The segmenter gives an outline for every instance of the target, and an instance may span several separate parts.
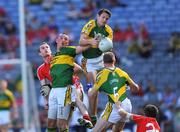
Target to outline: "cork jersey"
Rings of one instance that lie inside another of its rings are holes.
[[[109,102],[114,103],[118,101],[123,101],[126,97],[126,85],[133,83],[132,82],[132,80],[127,73],[120,69],[115,67],[116,68],[111,69],[105,68],[100,72],[98,74],[96,78],[96,81],[94,87],[97,90],[104,92],[108,95]]]
[[[149,132],[147,131],[152,132],[160,132],[160,128],[155,118],[147,117],[139,115],[132,115],[133,122],[134,121],[137,125],[137,132]]]
[[[81,33],[85,33],[89,38],[93,38],[98,36],[99,37],[104,38],[102,37],[107,37],[111,39],[112,41],[113,37],[113,32],[110,26],[106,25],[104,27],[100,27],[97,25],[97,21],[95,20],[90,20],[83,28],[81,32]],[[91,47],[93,48],[90,48],[82,53],[84,57],[89,59],[99,57],[102,53],[103,52],[98,49],[100,48],[95,47]]]
[[[51,82],[52,82],[52,78],[50,74],[50,64],[48,63],[44,63],[38,67],[37,72],[38,79],[41,81],[41,80],[46,79],[50,81]]]
[[[1,92],[0,93],[0,110],[9,110],[10,109],[12,104],[15,100],[14,96],[12,92],[10,90],[6,89],[5,91]]]
[[[54,88],[61,87],[65,87],[72,84],[72,78],[74,71],[73,72],[74,64],[74,58],[76,55],[76,48],[73,46],[69,46],[65,47],[62,47],[55,55],[52,60],[50,64],[50,72],[52,79],[52,87]]]

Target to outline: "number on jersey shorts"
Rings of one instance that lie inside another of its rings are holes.
[[[87,59],[87,65],[86,63],[87,72],[92,72],[102,69],[104,67],[103,64],[103,53],[102,55],[96,58],[91,59]]]
[[[8,110],[3,110],[1,111],[0,112],[0,125],[5,125],[10,123],[10,111]]]
[[[57,118],[61,119],[65,119],[67,120],[69,116],[70,112],[71,104],[73,102],[75,102],[76,94],[75,87],[70,85],[66,87],[52,88],[49,95],[49,101],[48,118],[51,119],[57,119]]]
[[[120,118],[122,117],[118,114],[118,110],[115,105],[115,104],[108,102],[106,105],[106,107],[102,114],[101,113],[101,118],[107,121],[112,123],[116,123],[120,120],[122,120],[122,122],[126,122],[130,121],[127,119],[123,120],[123,118]],[[132,109],[131,101],[127,98],[126,99],[122,101],[121,106],[124,110],[130,113],[131,113]]]

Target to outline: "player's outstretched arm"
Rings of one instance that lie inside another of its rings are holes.
[[[121,117],[125,119],[129,119],[132,120],[132,115],[133,114],[129,113],[122,108],[119,108],[118,112]]]
[[[88,49],[92,46],[90,45],[86,45],[88,46],[77,46],[76,49],[76,54],[79,54]]]

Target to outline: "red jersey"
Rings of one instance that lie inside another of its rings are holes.
[[[52,82],[52,78],[50,74],[50,64],[46,63],[43,63],[42,65],[38,67],[37,71],[37,75],[40,81],[44,79],[48,79],[51,83]],[[80,88],[81,89],[82,88],[80,84],[81,84],[79,80],[80,80],[78,76],[74,75],[72,79],[73,79],[73,85],[74,83],[77,89]]]
[[[133,115],[133,120],[137,125],[137,132],[160,132],[160,128],[155,118],[142,116],[140,115]]]
[[[50,74],[50,64],[46,63],[43,63],[42,65],[38,67],[37,71],[37,75],[40,81],[44,79],[48,79],[51,83],[52,82],[52,78]]]

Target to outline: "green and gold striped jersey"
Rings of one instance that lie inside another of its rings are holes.
[[[72,80],[74,64],[74,58],[76,55],[76,48],[73,46],[65,46],[67,47],[62,47],[55,55],[52,60],[50,64],[50,72],[52,79],[52,87],[54,88],[61,87],[65,87],[72,84]]]
[[[0,93],[0,110],[9,110],[11,108],[12,104],[15,100],[14,96],[12,92],[10,90],[6,89],[5,91],[1,92]]]
[[[106,25],[104,27],[100,27],[97,25],[97,21],[95,20],[90,20],[83,28],[81,32],[81,33],[85,33],[89,38],[94,38],[98,36],[102,38],[105,37],[107,37],[111,39],[112,41],[113,37],[113,32],[110,26]],[[90,59],[98,57],[103,53],[98,49],[100,48],[95,47],[91,47],[93,48],[90,48],[82,53],[84,57]]]
[[[126,97],[126,85],[132,83],[132,80],[127,73],[119,68],[115,67],[112,71],[112,69],[105,68],[101,71],[98,74],[96,78],[96,83],[95,81],[94,87],[95,89],[100,91],[101,92],[105,92],[108,96],[109,102],[114,103],[118,101],[123,101]]]

